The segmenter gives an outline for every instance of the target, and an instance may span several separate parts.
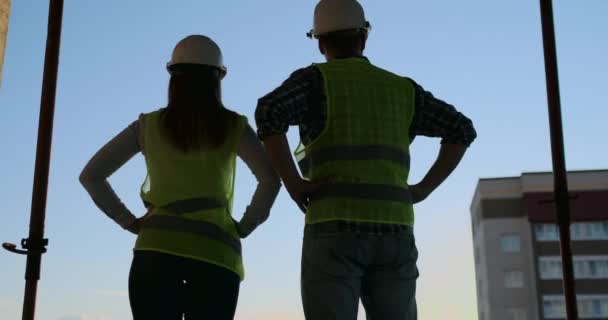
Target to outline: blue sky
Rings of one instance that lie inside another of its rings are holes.
[[[273,89],[295,69],[322,60],[315,43],[304,36],[310,27],[315,1],[260,0],[256,1],[95,1],[66,1],[46,228],[50,251],[44,257],[39,293],[38,320],[122,320],[131,318],[125,290],[134,237],[113,224],[95,207],[76,179],[82,167],[99,147],[143,113],[165,105],[168,76],[164,67],[174,44],[185,35],[198,33],[209,35],[221,45],[229,71],[223,85],[225,104],[252,119],[257,98]],[[413,78],[433,94],[451,103],[473,120],[480,136],[454,175],[425,202],[416,206],[416,236],[420,253],[418,301],[421,319],[476,319],[476,307],[469,206],[478,177],[515,176],[527,171],[550,170],[550,154],[539,9],[537,1],[427,1],[361,1],[373,26],[366,53],[375,64]],[[16,241],[27,236],[48,6],[37,2],[13,1],[0,98],[0,145],[4,150],[0,159],[3,182],[0,186],[3,209],[0,225],[0,241]],[[608,1],[589,0],[573,2],[561,1],[554,4],[568,169],[608,168],[608,150],[606,140],[608,52]],[[303,217],[282,191],[267,223],[243,243],[248,278],[242,285],[237,320],[276,319],[303,319],[299,293],[299,268]],[[0,252],[0,314],[7,319],[18,319],[23,290],[24,258]],[[143,213],[137,190],[145,175],[144,161],[139,155],[111,178],[111,183],[133,212]],[[438,150],[438,140],[419,138],[412,144],[412,184],[429,168]],[[242,163],[239,167],[235,215],[240,216],[254,188],[254,180]],[[290,140],[295,148],[297,130],[290,130]]]

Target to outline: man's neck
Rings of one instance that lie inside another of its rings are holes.
[[[333,56],[326,55],[326,61],[330,62],[331,61],[344,59],[353,58],[364,58],[362,52],[355,52],[347,54],[331,55]]]

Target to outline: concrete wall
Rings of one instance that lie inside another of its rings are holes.
[[[568,172],[567,176],[569,189],[571,191],[579,190],[579,191],[602,190],[606,190],[608,187],[608,170],[589,170],[585,171],[576,171]],[[553,191],[553,176],[549,173],[524,173],[521,177],[522,192],[525,193]]]
[[[489,310],[490,308],[488,296],[488,289],[487,285],[488,281],[487,272],[487,255],[483,254],[486,250],[486,246],[483,240],[485,236],[484,229],[477,225],[473,232],[474,254],[475,261],[476,281],[477,296],[478,320],[487,320],[489,316]]]
[[[487,303],[487,319],[496,320],[509,320],[506,310],[508,308],[522,308],[526,310],[528,320],[538,319],[537,287],[532,243],[531,226],[525,217],[517,218],[486,219],[481,221],[479,229],[483,231],[479,234],[483,249],[480,253],[486,267],[481,268],[486,282],[484,286],[486,290],[484,299]],[[501,236],[506,234],[517,234],[520,238],[520,252],[510,253],[503,252],[501,248]],[[504,271],[520,270],[523,274],[523,288],[504,288]]]
[[[0,0],[0,87],[1,85],[2,77],[2,73],[6,43],[7,34],[10,8],[10,0]]]

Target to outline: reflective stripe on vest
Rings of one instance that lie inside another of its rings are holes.
[[[191,212],[221,208],[225,208],[226,206],[221,200],[213,198],[194,198],[192,199],[188,199],[176,201],[162,207],[162,209],[166,210],[171,213],[176,214],[183,214]]]
[[[412,203],[410,191],[404,188],[386,185],[372,184],[365,184],[335,183],[322,185],[311,197],[311,202],[325,198],[346,198],[372,200],[391,201],[407,204],[411,204]]]
[[[399,149],[387,146],[373,145],[363,145],[361,146],[337,146],[327,147],[314,151],[298,161],[299,166],[303,174],[306,176],[311,167],[334,161],[365,160],[382,160],[391,161],[404,166],[409,170],[410,164],[410,159],[409,154]]]
[[[185,218],[177,216],[159,215],[152,215],[143,223],[143,228],[155,229],[188,233],[207,237],[223,243],[235,250],[241,256],[241,245],[240,240],[236,239],[221,228],[213,223]]]

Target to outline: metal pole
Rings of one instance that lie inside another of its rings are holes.
[[[41,261],[42,255],[46,250],[48,240],[44,238],[44,223],[45,219],[52,137],[57,79],[63,6],[63,0],[50,0],[46,48],[39,120],[38,137],[32,198],[29,237],[21,241],[21,245],[25,250],[16,249],[16,245],[9,243],[3,243],[4,248],[15,253],[27,254],[27,258],[25,278],[26,282],[25,287],[22,320],[34,320],[37,290],[37,285],[40,278]]]
[[[556,204],[557,217],[560,233],[560,247],[562,259],[563,284],[566,306],[567,319],[572,320],[578,319],[574,277],[573,276],[572,254],[570,244],[570,217],[569,198],[565,160],[559,88],[553,15],[552,0],[540,0],[543,39],[549,115],[554,179],[554,193]]]

